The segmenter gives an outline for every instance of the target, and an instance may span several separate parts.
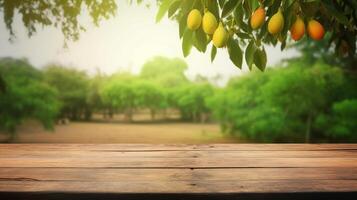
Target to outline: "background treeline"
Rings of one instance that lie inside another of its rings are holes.
[[[41,121],[46,128],[51,128],[57,119],[66,118],[73,120],[91,120],[92,116],[99,113],[109,119],[119,113],[124,114],[126,121],[131,122],[135,113],[141,110],[149,110],[153,121],[159,112],[163,115],[170,110],[179,111],[182,120],[196,122],[218,121],[224,132],[250,141],[269,142],[357,142],[357,80],[354,73],[347,73],[340,67],[333,67],[322,59],[291,59],[282,63],[280,67],[271,68],[263,73],[256,71],[231,79],[226,87],[222,88],[216,87],[211,84],[207,80],[200,78],[195,81],[188,80],[184,74],[187,64],[180,59],[172,59],[161,57],[155,57],[144,64],[140,74],[118,73],[108,76],[99,72],[92,76],[73,68],[56,65],[49,65],[40,70],[34,67],[23,59],[4,58],[0,60],[0,72],[5,82],[5,86],[0,92],[0,128],[9,132],[15,132],[16,126],[26,119],[33,118]]]
[[[71,67],[51,64],[41,69],[35,68],[26,59],[0,58],[0,72],[5,82],[5,89],[1,94],[0,106],[1,110],[1,128],[10,131],[14,131],[16,127],[23,119],[30,118],[38,119],[49,127],[57,119],[67,118],[73,120],[91,120],[93,113],[99,113],[109,119],[120,113],[125,115],[127,121],[132,121],[135,111],[149,110],[154,121],[157,112],[164,113],[169,109],[180,111],[182,120],[198,122],[204,120],[209,111],[205,103],[206,97],[213,95],[214,87],[205,80],[193,82],[189,81],[184,74],[187,64],[181,59],[172,59],[161,57],[156,57],[144,64],[140,74],[134,75],[127,72],[119,72],[109,76],[103,74],[98,71],[94,76],[90,76],[84,72]]]

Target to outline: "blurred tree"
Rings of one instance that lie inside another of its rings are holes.
[[[158,57],[154,57],[146,62],[143,66],[140,74],[140,78],[154,83],[162,87],[162,91],[165,98],[165,104],[161,105],[164,110],[164,114],[166,117],[167,110],[171,108],[175,108],[175,109],[179,108],[178,101],[178,93],[181,89],[178,89],[190,83],[184,74],[188,67],[185,61],[181,59],[177,58]]]
[[[102,99],[100,95],[100,91],[103,86],[105,82],[107,77],[101,74],[100,70],[98,69],[96,74],[94,77],[90,79],[89,84],[89,89],[87,93],[86,101],[86,105],[87,107],[85,110],[85,119],[89,121],[92,117],[93,112],[97,112],[104,111],[105,107]]]
[[[41,72],[33,67],[25,60],[19,60],[8,58],[4,58],[0,60],[0,71],[4,76],[4,81],[7,83],[6,93],[0,93],[0,128],[10,132],[14,133],[17,125],[21,123],[24,119],[31,118],[37,119],[43,124],[45,128],[52,128],[54,120],[58,112],[59,107],[59,103],[57,100],[57,92],[48,85],[44,83]],[[15,136],[11,134],[12,138]]]
[[[155,57],[144,63],[140,75],[141,78],[152,81],[156,82],[164,87],[177,87],[189,82],[185,76],[184,73],[187,69],[188,66],[184,60],[177,58],[172,58],[172,59],[164,57]]]
[[[286,67],[269,70],[263,74],[261,73],[251,73],[230,82],[227,88],[217,93],[207,101],[215,116],[221,123],[223,130],[255,141],[272,142],[303,142],[318,141],[323,138],[334,139],[327,134],[331,132],[324,124],[322,118],[330,113],[337,113],[334,103],[354,94],[345,90],[349,89],[344,86],[346,81],[341,69],[320,63],[317,63],[310,68],[303,68],[295,63]],[[326,122],[344,123],[341,117],[339,122],[327,119]],[[350,103],[347,107],[353,110],[354,104]],[[349,130],[353,130],[349,124],[345,128]],[[349,115],[345,120],[346,122],[353,117]],[[355,89],[352,85],[351,90]],[[340,113],[344,111],[339,110]]]
[[[89,89],[89,80],[87,76],[84,72],[78,70],[57,65],[50,65],[46,67],[45,66],[44,71],[45,81],[59,92],[59,99],[62,103],[61,110],[61,117],[68,118],[73,120],[77,120],[81,118],[86,111],[87,107],[87,96]]]
[[[315,127],[325,131],[323,133],[327,136],[331,137],[338,140],[344,141],[349,140],[352,142],[357,140],[357,125],[356,121],[357,117],[357,99],[348,99],[341,101],[337,102],[332,105],[331,113],[324,113],[318,116],[317,121]]]
[[[316,63],[311,69],[306,69],[299,67],[291,67],[286,69],[280,70],[272,75],[271,80],[262,87],[262,97],[269,106],[274,106],[284,111],[284,116],[294,123],[291,127],[290,133],[301,133],[305,132],[305,141],[310,142],[311,128],[318,114],[324,111],[326,107],[329,107],[336,97],[333,93],[339,89],[343,82],[343,75],[341,70],[320,63]]]
[[[261,96],[261,87],[268,82],[271,71],[268,71],[263,74],[255,71],[241,77],[231,80],[226,88],[220,90],[212,96],[207,99],[207,103],[214,115],[220,122],[223,131],[238,136],[243,136],[248,139],[256,141],[265,141],[267,142],[277,140],[276,134],[282,132],[284,120],[281,114],[281,111],[273,107],[270,107],[263,104],[264,99]]]
[[[202,122],[206,121],[210,112],[210,111],[206,104],[205,99],[213,95],[214,91],[212,86],[210,84],[206,83],[201,83],[203,84],[188,84],[178,90],[178,92],[175,96],[177,99],[178,103],[178,107],[184,120],[192,120],[195,122],[201,121]]]
[[[111,77],[109,81],[104,84],[102,89],[100,93],[104,104],[114,109],[125,112],[124,113],[127,121],[131,122],[133,117],[133,111],[137,108],[135,87],[133,85],[133,81],[134,77],[132,75],[124,74],[117,74]]]
[[[150,111],[152,120],[155,120],[155,117],[158,110],[165,109],[167,106],[165,95],[161,88],[157,85],[149,81],[144,81],[140,80],[140,81],[135,82],[133,86],[135,91],[136,101],[136,105],[140,108],[148,108]]]

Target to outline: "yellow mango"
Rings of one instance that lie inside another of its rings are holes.
[[[218,27],[215,31],[213,35],[213,39],[212,40],[215,47],[220,48],[225,46],[228,39],[228,34],[224,27],[222,23],[220,23]]]
[[[268,32],[273,35],[275,35],[279,33],[283,30],[284,24],[284,19],[282,14],[280,10],[270,18],[268,25]]]
[[[207,13],[206,11],[203,17],[202,23],[202,27],[205,33],[210,35],[213,34],[216,29],[218,24],[216,18],[211,12],[207,11]]]
[[[201,24],[202,18],[200,11],[196,9],[192,9],[194,10],[191,10],[187,18],[187,27],[191,30],[193,31],[198,29],[199,28]]]

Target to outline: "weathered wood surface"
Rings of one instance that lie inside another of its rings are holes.
[[[347,198],[356,199],[357,187],[357,144],[225,144],[203,145],[159,145],[137,144],[0,144],[0,199],[141,199],[145,198],[166,199],[264,199],[291,198],[300,199],[333,198]]]

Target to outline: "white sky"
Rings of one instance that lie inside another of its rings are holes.
[[[15,32],[17,36],[13,43],[8,42],[9,34],[2,20],[0,23],[0,57],[10,56],[18,58],[27,57],[31,63],[37,67],[42,67],[47,64],[54,62],[72,66],[93,73],[98,67],[102,71],[108,74],[121,70],[129,70],[135,73],[139,72],[141,67],[146,60],[158,55],[162,56],[183,58],[188,63],[189,69],[186,75],[191,78],[198,74],[210,77],[220,74],[226,81],[230,76],[239,74],[243,72],[235,67],[229,59],[226,49],[219,50],[217,54],[216,59],[212,64],[210,61],[210,47],[205,55],[200,53],[196,50],[192,49],[191,54],[186,58],[183,57],[181,49],[181,42],[178,36],[178,24],[174,21],[168,20],[166,16],[160,23],[156,24],[154,19],[158,8],[153,5],[149,9],[143,5],[139,6],[135,5],[127,5],[126,1],[118,0],[118,11],[115,17],[101,23],[99,27],[94,27],[90,23],[86,24],[87,31],[82,33],[78,42],[70,42],[67,49],[63,48],[63,37],[61,31],[54,28],[39,29],[37,33],[29,39],[25,30],[19,17],[16,17],[14,25]],[[268,66],[276,64],[283,58],[290,57],[296,55],[296,50],[282,51],[281,53],[279,45],[277,48],[270,47],[266,47],[268,58]],[[83,18],[84,22],[88,18],[84,16]]]

